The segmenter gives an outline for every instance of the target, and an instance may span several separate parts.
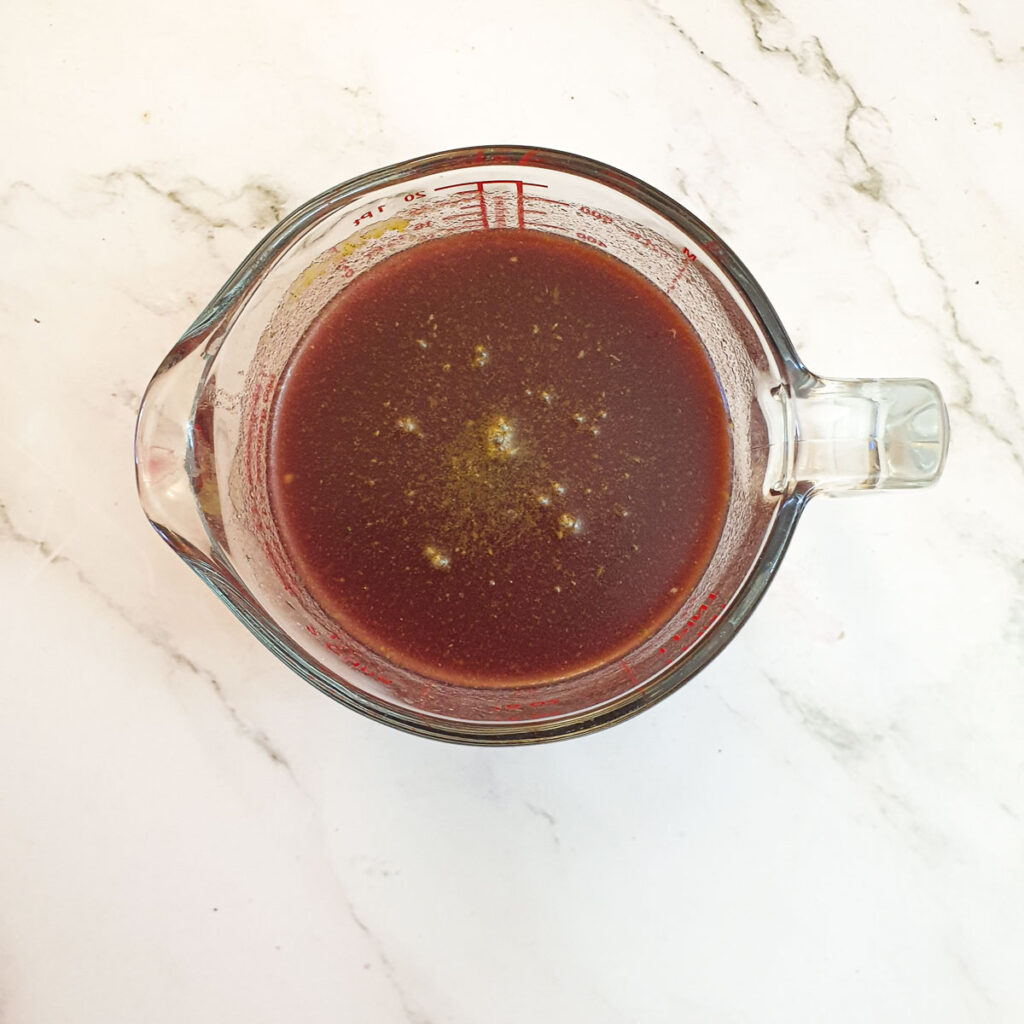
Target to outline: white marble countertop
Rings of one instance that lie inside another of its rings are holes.
[[[1024,6],[1004,0],[774,0],[523,0],[515,4],[374,2],[233,5],[182,0],[154,11],[118,0],[95,7],[59,0],[9,10],[1,50],[0,256],[0,566],[5,637],[0,716],[0,1016],[13,1024],[356,1022],[432,1024],[531,1022],[1016,1022],[1024,1019],[1024,291]],[[571,150],[616,164],[674,195],[720,231],[760,280],[811,368],[833,376],[928,376],[951,402],[952,445],[945,478],[931,491],[812,502],[770,593],[731,647],[693,683],[646,715],[592,737],[534,748],[481,750],[434,743],[387,730],[331,703],[279,665],[157,539],[135,501],[131,438],[140,394],[162,356],[260,236],[289,209],[327,186],[383,164],[452,146],[514,141]]]

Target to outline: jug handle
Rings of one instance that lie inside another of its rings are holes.
[[[793,450],[791,476],[802,493],[840,495],[875,489],[901,489],[928,486],[940,477],[948,450],[949,424],[947,409],[937,386],[929,380],[910,378],[848,380],[823,378],[806,371],[791,391],[791,405]]]

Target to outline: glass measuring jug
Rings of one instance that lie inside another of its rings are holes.
[[[492,147],[442,153],[386,168],[334,188],[296,210],[257,246],[165,359],[146,391],[136,433],[136,467],[142,507],[157,530],[266,646],[309,682],[347,706],[409,732],[472,743],[519,743],[564,737],[610,724],[638,712],[672,692],[710,661],[746,620],[775,572],[800,512],[812,494],[924,486],[939,477],[949,435],[945,408],[935,385],[923,380],[829,380],[804,368],[765,296],[735,255],[696,217],[646,184],[603,164],[550,150]],[[524,686],[469,686],[398,663],[359,639],[324,611],[306,587],[276,523],[268,483],[268,453],[274,400],[295,348],[327,304],[347,286],[390,257],[430,240],[495,228],[549,233],[603,250],[641,274],[673,302],[695,331],[715,372],[731,428],[730,494],[722,534],[700,581],[669,620],[659,624],[622,656],[585,671]]]

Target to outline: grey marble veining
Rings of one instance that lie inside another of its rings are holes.
[[[429,9],[396,0],[284,10],[259,0],[246,13],[184,0],[152,27],[145,12],[119,3],[100,19],[67,3],[13,11],[5,32],[0,126],[10,145],[0,175],[0,550],[5,638],[0,723],[0,1016],[15,1022],[185,1021],[568,1022],[1019,1021],[1024,1015],[1019,949],[1024,945],[1024,349],[1021,344],[1024,215],[1017,180],[1024,143],[1024,8],[991,0],[823,5],[804,0],[622,0]],[[811,503],[773,587],[729,650],[672,700],[606,733],[540,749],[478,750],[434,744],[388,731],[328,702],[262,650],[149,529],[135,499],[131,439],[142,392],[161,358],[259,238],[306,197],[375,166],[452,146],[498,141],[548,145],[608,160],[672,194],[722,234],[759,279],[810,366],[835,377],[922,375],[937,380],[951,405],[952,443],[945,478],[929,492]]]

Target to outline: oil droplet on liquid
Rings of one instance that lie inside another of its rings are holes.
[[[505,459],[516,453],[514,425],[503,416],[498,416],[488,424],[485,430],[485,442],[488,455],[492,458]]]
[[[444,552],[438,548],[432,545],[426,545],[423,550],[423,554],[432,567],[438,570],[449,570],[451,563],[450,557]]]
[[[558,519],[558,528],[555,533],[560,540],[563,537],[580,533],[582,528],[582,524],[579,518],[569,513],[562,513]]]

